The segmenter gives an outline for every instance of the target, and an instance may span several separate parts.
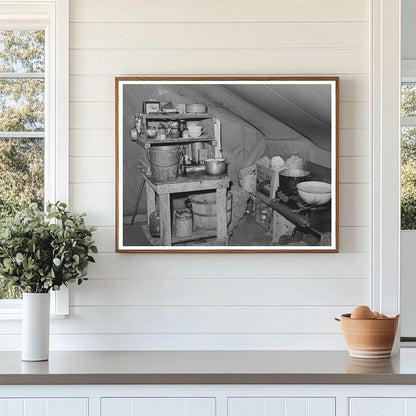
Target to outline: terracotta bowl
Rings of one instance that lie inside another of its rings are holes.
[[[348,347],[350,356],[356,358],[366,358],[370,359],[379,358],[387,358],[391,356],[391,352],[394,342],[398,325],[399,315],[380,319],[352,319],[349,314],[343,314],[340,319],[342,331]]]

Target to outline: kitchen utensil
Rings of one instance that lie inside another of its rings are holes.
[[[281,191],[286,194],[292,195],[297,193],[297,189],[296,185],[300,182],[304,182],[310,174],[310,172],[304,170],[296,169],[287,169],[279,172],[279,187]]]
[[[194,138],[199,137],[202,133],[202,126],[194,125],[188,125],[188,127],[189,135]]]
[[[399,315],[396,315],[385,318],[369,319],[355,319],[351,318],[351,314],[343,314],[340,319],[336,318],[336,320],[341,322],[341,328],[348,347],[350,356],[357,358],[369,358],[369,359],[390,357],[398,325]]]
[[[195,163],[199,163],[200,162],[199,157],[199,150],[202,149],[203,149],[203,142],[195,142],[191,144],[191,148],[192,156],[191,160],[195,162]]]
[[[151,128],[146,130],[148,138],[154,138],[157,134],[157,130],[155,128]]]
[[[204,172],[205,170],[205,166],[203,165],[197,165],[195,166],[187,166],[186,168],[186,172],[189,173]]]
[[[226,169],[226,161],[227,160],[223,159],[210,158],[205,160],[205,169],[207,174],[210,175],[219,175],[224,173]]]
[[[186,104],[185,109],[186,113],[205,113],[207,112],[207,108],[206,104]]]
[[[328,202],[331,198],[331,184],[323,182],[315,181],[307,181],[305,182],[301,182],[297,184],[298,193],[302,200],[307,203],[313,205],[322,205]]]
[[[179,129],[177,128],[171,128],[170,133],[170,137],[174,139],[177,138],[179,138]]]

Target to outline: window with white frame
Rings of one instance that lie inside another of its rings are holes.
[[[45,121],[45,30],[0,30],[0,182],[0,221],[4,220],[18,210],[32,203],[37,203],[40,207],[44,205],[44,167]],[[21,291],[15,287],[8,287],[0,277],[0,299],[21,299]]]
[[[13,208],[33,202],[43,205],[47,201],[68,201],[68,0],[11,0],[6,1],[0,0],[0,221],[12,213]],[[20,300],[9,299],[21,297],[19,291],[3,287],[0,280],[0,313],[18,311],[21,306]],[[67,291],[63,291],[54,295],[52,311],[58,313],[67,313],[68,309]]]
[[[401,90],[401,230],[416,230],[416,77],[413,72],[416,70],[416,64],[413,63],[413,71],[410,67],[403,71]]]

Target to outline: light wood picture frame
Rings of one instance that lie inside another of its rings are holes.
[[[299,252],[339,252],[338,222],[339,180],[338,175],[339,77],[269,77],[119,77],[115,78],[116,148],[116,252],[254,253]],[[144,112],[143,105],[148,102],[159,102],[160,111]]]

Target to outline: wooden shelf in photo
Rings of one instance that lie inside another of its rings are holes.
[[[142,114],[142,118],[145,120],[200,120],[212,118],[214,116],[210,113],[152,113],[148,114]]]
[[[160,145],[183,144],[187,144],[197,142],[212,142],[216,139],[203,135],[199,137],[195,138],[190,137],[188,138],[177,138],[175,139],[171,138],[167,138],[162,140],[158,139],[145,139],[142,135],[138,137],[138,144],[142,147],[146,149],[153,145]]]
[[[202,229],[196,226],[190,236],[177,236],[173,231],[172,236],[172,245],[190,243],[195,242],[195,245],[197,245],[198,241],[202,241],[208,239],[213,239],[214,245],[219,245],[216,238],[217,236],[217,230],[210,230]],[[161,246],[160,238],[151,237],[149,227],[148,225],[143,225],[142,227],[145,235],[149,242],[154,246]]]

